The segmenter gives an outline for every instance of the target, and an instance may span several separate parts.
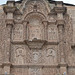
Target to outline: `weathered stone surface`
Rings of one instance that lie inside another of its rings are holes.
[[[44,0],[21,0],[23,1],[19,3],[19,2],[10,1],[8,0],[7,4],[2,6],[0,6],[0,74],[5,74],[3,73],[7,72],[7,74],[21,75],[57,75],[61,74],[66,73],[66,75],[75,75],[75,36],[75,7],[70,5],[66,5],[61,1],[53,2],[49,3],[48,1]]]

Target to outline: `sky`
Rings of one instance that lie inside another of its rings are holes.
[[[75,6],[75,0],[54,0],[57,1],[63,1],[65,3],[74,4]],[[0,5],[5,4],[7,0],[0,0]],[[19,0],[14,0],[17,1]]]

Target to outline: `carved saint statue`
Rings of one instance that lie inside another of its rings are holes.
[[[16,56],[17,58],[16,59],[18,64],[24,64],[24,50],[21,48],[20,48],[16,50]]]
[[[39,56],[39,52],[33,52],[33,56],[32,59],[33,57],[33,62],[36,63],[38,62]]]
[[[48,61],[46,62],[53,63],[55,59],[55,51],[52,49],[48,49],[47,52],[46,56],[48,60],[46,60]]]

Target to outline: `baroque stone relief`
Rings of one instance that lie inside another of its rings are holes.
[[[59,69],[55,68],[51,68],[47,67],[49,68],[43,68],[43,75],[58,75],[59,73]]]
[[[23,25],[21,24],[17,24],[15,25],[14,26],[12,36],[12,41],[23,41]]]
[[[37,16],[33,16],[33,19],[30,19],[29,22],[28,27],[29,25],[28,30],[28,32],[29,40],[33,40],[34,38],[39,39],[43,39],[43,35],[44,31],[43,26],[40,20],[42,20]]]
[[[32,63],[33,64],[34,63],[39,64],[37,63],[42,63],[42,55],[41,50],[29,50],[27,54],[27,57],[28,63]]]
[[[29,68],[29,75],[42,75],[41,70],[41,68],[35,67],[31,68]]]
[[[25,64],[26,62],[26,49],[24,45],[14,45],[12,46],[11,57],[11,62],[15,63],[16,64]]]
[[[30,0],[26,2],[26,5],[25,3],[22,9],[23,13],[26,12],[24,13],[35,12],[41,12],[46,15],[47,15],[50,10],[49,10],[47,6],[46,8],[46,5],[44,1],[42,0],[41,1],[39,0],[35,1],[37,0],[32,1],[34,0],[30,1]],[[47,10],[47,11],[46,12],[46,10]]]
[[[24,53],[24,49],[20,48],[19,47],[16,51],[16,60],[17,64],[24,64],[24,58],[25,54]]]
[[[55,40],[55,42],[58,41],[58,33],[57,26],[55,25],[49,25],[48,28],[48,41],[54,42]]]
[[[46,63],[51,64],[52,64],[56,63],[56,59],[57,61],[56,56],[56,51],[54,49],[50,48],[46,50]]]

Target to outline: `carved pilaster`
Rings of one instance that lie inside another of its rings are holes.
[[[23,23],[24,31],[23,29],[24,33],[24,40],[25,40],[29,39],[26,37],[28,36],[27,33],[28,29],[27,31],[27,26],[28,22],[26,21],[24,21]]]
[[[65,71],[67,75],[67,69],[65,68],[67,68],[65,64],[66,64],[65,59],[65,54],[64,45],[65,47],[64,42],[64,28],[65,24],[64,17],[63,17],[66,12],[66,8],[64,7],[63,6],[62,2],[57,2],[57,7],[54,8],[57,15],[57,24],[58,30],[59,40],[59,44],[60,56],[59,65],[60,63],[59,67],[60,65],[60,72],[62,75]]]
[[[48,33],[47,35],[48,31],[48,22],[47,21],[43,21],[44,27],[44,40],[47,40],[48,38]]]
[[[9,1],[7,2],[7,6],[4,6],[4,11],[6,14],[6,36],[7,34],[6,39],[6,45],[5,56],[3,64],[4,69],[4,73],[6,70],[7,74],[10,74],[10,65],[11,67],[10,63],[10,59],[11,47],[11,41],[12,27],[14,23],[13,20],[13,14],[16,8],[14,6],[14,0],[13,2]]]

